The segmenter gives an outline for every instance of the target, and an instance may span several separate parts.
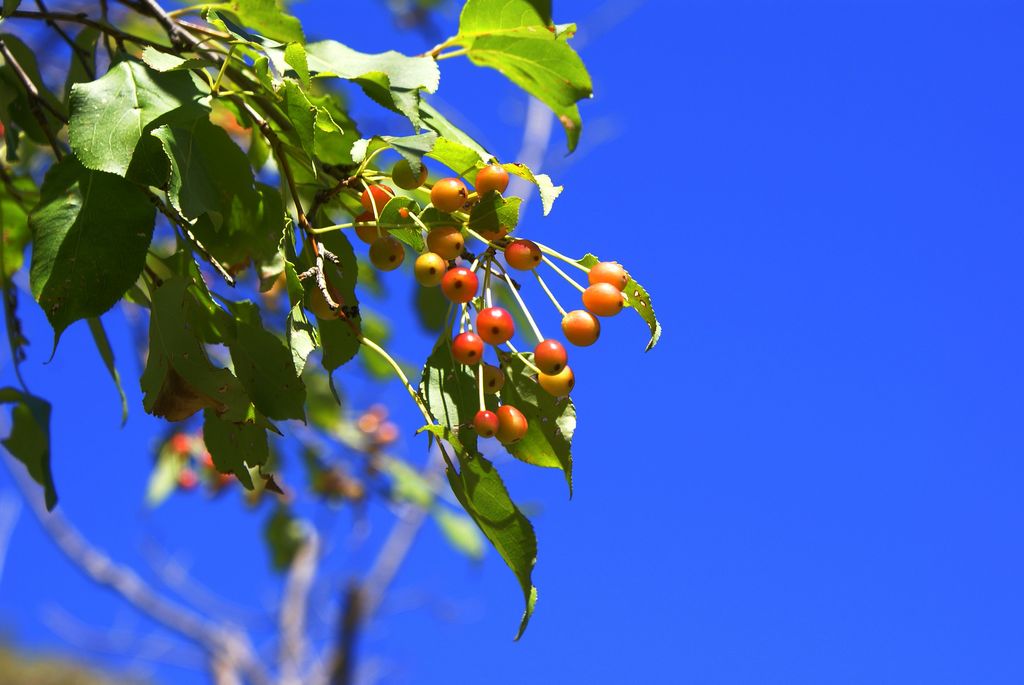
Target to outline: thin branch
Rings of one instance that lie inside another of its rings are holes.
[[[80,63],[88,77],[90,81],[95,78],[95,73],[93,67],[89,64],[87,51],[81,47],[51,18],[47,18],[45,21],[67,44]],[[34,0],[37,6],[42,14],[49,14],[49,11],[45,4],[44,0]]]
[[[39,12],[24,10],[15,10],[9,17],[49,22],[58,21],[74,23],[95,28],[119,41],[125,41],[166,51],[167,47],[142,37],[125,32],[103,20],[90,19],[86,14],[82,13],[55,11]]]
[[[319,535],[311,528],[307,532],[305,540],[296,553],[289,570],[285,583],[284,595],[281,601],[279,615],[280,646],[279,653],[280,672],[279,677],[280,685],[301,685],[302,664],[306,656],[306,624],[309,596],[320,558]]]
[[[40,105],[46,108],[62,123],[67,123],[66,118],[50,103],[41,97],[38,90],[24,69],[11,52],[4,41],[0,38],[0,53],[15,73],[28,95],[29,109],[41,127],[58,161],[62,159],[63,153]]]
[[[0,498],[0,581],[2,581],[6,558],[9,550],[10,540],[19,518],[21,510],[20,500],[12,493],[5,491]]]

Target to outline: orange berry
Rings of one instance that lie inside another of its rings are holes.
[[[491,164],[478,171],[475,180],[475,188],[478,195],[483,195],[493,190],[502,193],[506,190],[509,182],[509,174],[501,165],[495,164]]]
[[[614,316],[622,310],[624,303],[621,291],[611,284],[601,282],[590,286],[582,294],[583,303],[587,310],[598,316],[607,317]]]
[[[555,374],[548,374],[542,373],[538,374],[538,381],[542,389],[556,397],[562,397],[568,395],[574,386],[574,375],[570,367],[565,366],[561,371]]]
[[[372,212],[364,212],[354,219],[354,229],[357,236],[360,240],[367,244],[371,244],[384,233],[377,228],[376,220]]]
[[[417,257],[414,266],[414,274],[416,279],[419,284],[425,287],[433,287],[439,285],[445,273],[447,265],[446,261],[436,253],[430,252],[425,252]]]
[[[485,393],[494,394],[500,391],[504,384],[505,380],[505,376],[501,369],[489,364],[482,365],[483,373],[483,383]]]
[[[376,216],[383,210],[388,201],[394,197],[395,193],[391,188],[383,185],[369,185],[362,193],[360,197],[360,202],[365,210],[372,213]]]
[[[515,330],[514,321],[510,313],[502,307],[488,307],[479,312],[476,319],[476,329],[481,338],[486,342],[493,345],[503,344],[512,338]]]
[[[369,253],[371,262],[379,269],[383,271],[390,271],[398,268],[404,260],[405,253],[403,245],[396,239],[390,236],[383,236],[374,241],[370,248]]]
[[[314,283],[310,288],[306,296],[306,308],[315,315],[317,319],[327,320],[339,318],[340,314],[340,310],[332,310],[319,287]]]
[[[539,248],[534,242],[523,239],[517,239],[508,245],[504,251],[506,261],[511,268],[525,271],[534,269],[541,262],[542,254]]]
[[[600,332],[600,324],[598,319],[587,310],[574,310],[567,313],[563,318],[561,324],[563,333],[568,341],[574,345],[583,347],[591,345],[598,340]]]
[[[463,234],[459,228],[452,226],[437,226],[429,231],[426,241],[427,246],[430,251],[436,253],[446,260],[452,260],[457,258],[463,253],[465,244]]]
[[[436,182],[431,190],[430,196],[431,202],[435,208],[442,212],[449,213],[457,211],[464,206],[468,198],[468,192],[464,184],[458,178],[445,178]]]
[[[509,405],[503,405],[496,410],[499,422],[499,428],[497,432],[497,437],[500,442],[507,445],[517,442],[525,436],[528,430],[528,422],[525,416],[516,407]]]
[[[392,169],[392,180],[398,187],[407,190],[412,190],[419,187],[425,183],[428,177],[428,171],[425,164],[420,164],[420,172],[414,175],[410,164],[407,160],[403,159],[397,162]]]
[[[458,303],[469,303],[476,295],[478,284],[478,279],[475,273],[464,267],[457,267],[446,272],[442,278],[441,283],[442,292],[448,299]]]
[[[494,243],[500,240],[508,235],[508,228],[504,226],[500,226],[497,230],[478,229],[477,232],[483,239],[489,242]]]
[[[620,291],[624,290],[629,279],[628,275],[624,268],[616,262],[601,262],[591,267],[588,276],[589,283],[593,285],[597,283],[607,283],[614,286]]]
[[[467,331],[456,336],[452,343],[452,352],[455,359],[459,362],[466,365],[476,365],[481,362],[483,355],[483,342],[481,338],[473,332]]]
[[[543,374],[556,374],[563,370],[567,363],[567,353],[564,347],[559,341],[551,339],[546,339],[537,344],[534,350],[534,362]]]

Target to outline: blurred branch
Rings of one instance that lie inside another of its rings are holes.
[[[549,145],[554,120],[554,116],[548,107],[534,97],[528,97],[527,108],[520,148],[514,160],[524,164],[536,173],[540,172]],[[518,177],[513,176],[513,188],[509,192],[522,198],[521,209],[528,203],[533,194],[534,185]]]
[[[320,556],[319,536],[311,527],[306,534],[306,538],[296,553],[289,569],[281,602],[279,616],[280,643],[279,656],[281,685],[301,685],[302,681],[300,677],[307,650],[306,643],[306,623],[309,597]]]
[[[6,491],[0,497],[0,581],[2,581],[6,558],[9,550],[10,540],[19,518],[21,510],[21,502],[13,493]]]

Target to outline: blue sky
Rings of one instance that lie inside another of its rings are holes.
[[[556,21],[576,21],[597,97],[581,106],[585,127],[580,151],[566,159],[558,131],[544,168],[567,188],[546,220],[533,203],[521,229],[570,254],[588,251],[623,262],[649,290],[667,332],[654,352],[643,354],[645,327],[626,315],[608,323],[601,346],[574,355],[580,425],[575,444],[576,497],[569,503],[558,475],[503,462],[513,496],[534,508],[540,544],[537,612],[523,641],[511,642],[522,598],[495,553],[475,567],[448,550],[435,529],[426,530],[396,581],[394,600],[362,640],[363,663],[381,669],[386,683],[865,683],[1019,683],[1024,681],[1024,548],[1024,434],[1024,296],[1020,255],[1024,253],[1021,5],[1008,2],[701,1],[597,3],[555,0]],[[142,507],[149,443],[160,424],[142,414],[137,384],[128,380],[133,416],[122,431],[115,397],[82,325],[69,329],[54,362],[44,367],[49,331],[38,311],[26,313],[33,349],[26,371],[32,389],[55,402],[55,467],[64,510],[92,539],[119,558],[138,564],[148,538],[191,560],[194,575],[232,601],[259,606],[278,591],[259,539],[263,512],[247,512],[235,498],[176,497],[153,513]],[[0,626],[26,646],[43,649],[60,646],[41,618],[56,605],[90,624],[146,632],[148,624],[82,579],[60,558],[25,511],[16,530],[0,587]],[[440,100],[503,158],[516,154],[525,100],[499,76],[451,59],[443,63]],[[335,15],[334,2],[309,0],[295,8],[310,29],[367,51],[391,47],[415,54],[430,46],[414,33],[396,31],[377,2],[359,2],[361,21]],[[138,377],[118,314],[107,320],[126,376]],[[428,338],[409,334],[396,347],[411,360],[427,353]],[[160,682],[203,682],[174,667],[159,667]],[[423,447],[410,433],[400,445],[417,460]],[[339,561],[363,568],[371,557],[338,553]],[[456,25],[451,13],[438,21],[447,35]],[[372,390],[356,386],[358,400],[373,401]],[[405,276],[388,275],[397,293]]]

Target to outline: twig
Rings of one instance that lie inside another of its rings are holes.
[[[45,21],[69,46],[73,54],[77,57],[89,79],[93,80],[95,76],[94,70],[87,60],[87,51],[82,48],[51,18],[47,18]],[[46,6],[44,0],[34,0],[37,6],[42,14],[50,14]]]
[[[0,581],[2,581],[6,558],[8,553],[10,540],[19,518],[21,510],[20,500],[10,492],[5,491],[0,499]]]
[[[0,39],[0,53],[15,73],[28,95],[29,108],[44,132],[58,162],[62,159],[63,155],[54,133],[50,128],[45,115],[40,108],[40,104],[53,114],[61,123],[67,123],[66,118],[48,102],[41,97],[38,90],[22,66],[10,51],[4,40]]]
[[[320,557],[319,535],[311,528],[306,534],[306,538],[296,553],[289,570],[279,612],[280,647],[279,652],[280,673],[279,678],[280,685],[302,685],[301,674],[303,661],[306,655],[306,622],[309,596]]]
[[[125,32],[113,26],[106,21],[92,19],[83,13],[64,12],[60,11],[38,12],[23,10],[16,10],[10,16],[14,18],[19,18],[44,21],[48,23],[52,21],[60,21],[74,23],[95,28],[119,41],[128,41],[139,45],[152,47],[164,51],[169,49],[165,46],[139,36]]]

